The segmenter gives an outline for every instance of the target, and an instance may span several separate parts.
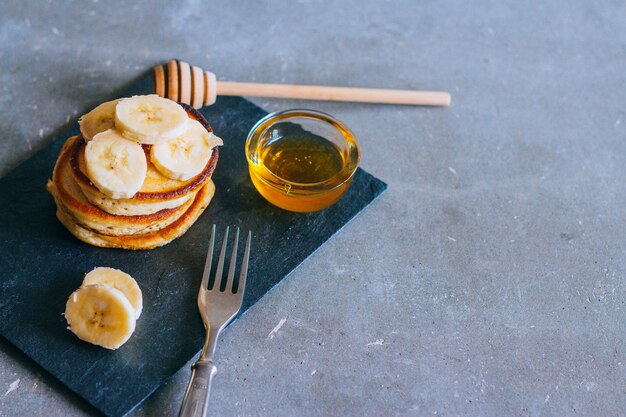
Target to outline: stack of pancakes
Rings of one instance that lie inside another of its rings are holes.
[[[187,180],[176,180],[163,175],[150,160],[150,145],[142,145],[147,159],[147,173],[140,190],[131,198],[114,199],[102,193],[89,179],[85,159],[86,142],[81,135],[71,137],[65,142],[54,168],[52,179],[48,181],[46,188],[54,197],[57,208],[57,217],[73,235],[82,241],[95,246],[139,250],[152,249],[166,244],[184,234],[198,218],[209,204],[216,190],[211,178],[218,159],[218,147],[213,148],[208,162],[201,173]],[[211,133],[211,128],[205,119],[199,113],[189,106],[183,106],[189,117],[198,121]]]

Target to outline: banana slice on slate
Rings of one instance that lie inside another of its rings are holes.
[[[98,284],[83,286],[71,294],[66,304],[65,317],[72,332],[82,340],[109,349],[117,349],[129,339],[135,329],[135,311],[129,301],[121,291],[107,285]]]
[[[142,298],[142,293],[136,281],[129,274],[117,269],[106,267],[98,267],[86,274],[81,286],[95,285],[100,284],[112,287],[122,292],[134,309],[134,318],[138,319],[141,314],[143,305]]]
[[[125,137],[143,144],[158,144],[176,138],[186,131],[188,117],[186,111],[177,103],[171,100],[154,95],[136,96],[122,99],[115,108],[115,125]]]
[[[115,127],[115,109],[117,104],[120,100],[119,99],[103,103],[84,115],[78,120],[81,133],[85,141],[90,141],[97,134]]]
[[[186,132],[180,136],[164,143],[153,145],[151,148],[151,161],[163,175],[173,179],[184,181],[190,179],[199,174],[203,171],[211,156],[213,147],[224,144],[222,140],[211,132],[208,132],[201,123],[189,118]]]
[[[147,163],[145,154],[141,145],[125,138],[117,131],[113,129],[109,129],[94,136],[92,140],[87,143],[85,150],[85,157],[87,176],[102,193],[113,199],[131,198],[141,189],[147,172]]]

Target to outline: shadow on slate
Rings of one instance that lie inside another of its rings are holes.
[[[54,200],[44,189],[64,139],[79,132],[77,127],[61,135],[48,146],[0,180],[0,251],[0,333],[32,359],[107,416],[124,416],[191,359],[201,348],[204,338],[204,329],[195,303],[205,259],[211,225],[216,222],[219,231],[227,225],[236,225],[253,233],[252,255],[242,313],[259,299],[384,191],[387,185],[359,168],[350,189],[338,203],[323,211],[309,214],[297,214],[281,210],[267,203],[255,190],[249,178],[244,152],[244,144],[248,131],[266,112],[244,99],[237,97],[220,97],[216,104],[201,111],[225,144],[220,150],[220,158],[213,179],[217,188],[215,198],[194,226],[182,237],[164,247],[149,251],[130,251],[92,247],[77,240],[56,220]],[[69,294],[79,287],[85,273],[97,266],[108,266],[124,270],[137,279],[144,296],[144,308],[133,337],[117,351],[110,351],[80,341],[69,331],[62,313]],[[124,95],[151,93],[152,75],[146,75]]]

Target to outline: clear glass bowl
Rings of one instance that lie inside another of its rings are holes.
[[[246,141],[245,151],[252,182],[261,195],[271,203],[283,209],[298,212],[309,212],[324,209],[339,200],[348,189],[359,163],[360,151],[357,139],[348,127],[328,114],[312,110],[293,109],[269,114],[258,122],[251,130]]]

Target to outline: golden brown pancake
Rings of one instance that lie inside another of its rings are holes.
[[[210,203],[215,191],[215,186],[211,180],[206,185],[199,190],[191,204],[184,214],[174,222],[162,229],[151,233],[138,235],[114,236],[110,236],[102,234],[81,225],[69,214],[65,211],[65,207],[62,205],[57,206],[57,217],[75,237],[84,242],[95,246],[113,248],[118,248],[134,250],[147,250],[162,246],[183,235],[198,218]]]
[[[78,137],[72,137],[66,142],[54,168],[53,179],[47,183],[47,189],[54,197],[58,205],[62,204],[67,212],[80,224],[101,234],[112,235],[146,234],[163,228],[174,222],[186,212],[194,200],[189,200],[179,207],[161,210],[153,214],[123,216],[111,214],[91,204],[74,180],[70,163],[70,155],[76,142],[84,142]]]
[[[193,199],[197,191],[194,191],[188,194],[171,200],[155,201],[151,201],[128,199],[115,199],[107,197],[94,187],[86,187],[81,183],[77,183],[85,197],[90,203],[111,214],[118,215],[141,215],[152,214],[165,209],[176,208]]]

